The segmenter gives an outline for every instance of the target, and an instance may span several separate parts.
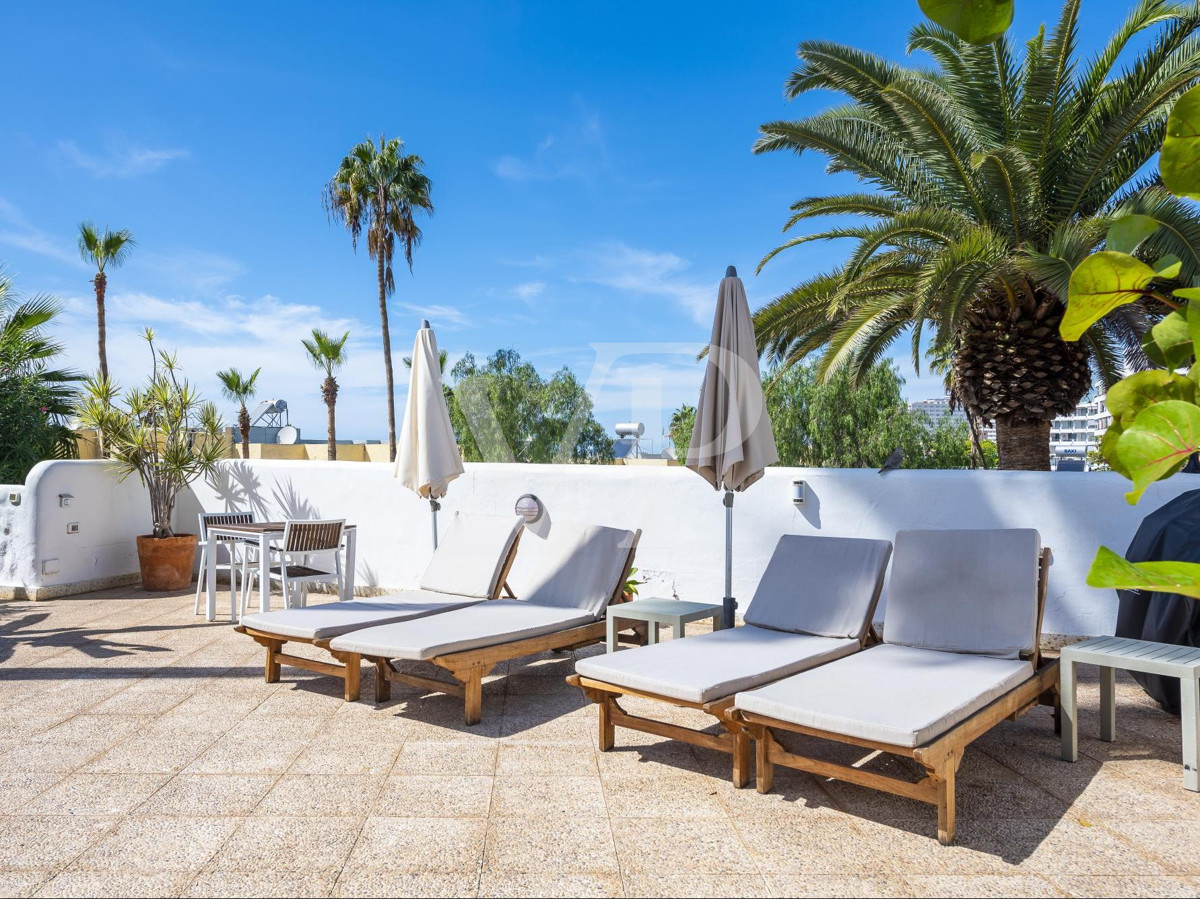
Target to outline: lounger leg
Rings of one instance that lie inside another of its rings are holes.
[[[377,704],[386,702],[391,699],[391,682],[388,676],[388,670],[387,661],[378,658],[375,662],[375,701]]]
[[[733,741],[732,777],[733,785],[737,788],[742,788],[746,786],[749,780],[750,772],[750,735],[744,731],[736,731],[732,733]]]
[[[599,747],[601,751],[607,751],[612,749],[615,743],[615,728],[612,718],[613,697],[606,695],[599,702]]]
[[[954,840],[956,821],[956,773],[961,757],[961,749],[950,752],[936,771],[932,772],[937,784],[938,830],[939,843],[949,846]]]
[[[361,656],[354,654],[347,654],[341,658],[345,667],[344,688],[344,702],[357,702],[361,693]]]
[[[276,683],[280,680],[281,670],[280,663],[276,660],[276,655],[281,649],[283,645],[282,641],[271,640],[266,642],[265,682],[270,683]]]
[[[1184,676],[1181,680],[1181,711],[1184,782],[1185,789],[1192,791],[1200,791],[1200,736],[1200,682],[1196,677]]]
[[[1108,742],[1115,741],[1116,737],[1115,668],[1101,665],[1099,669],[1100,679],[1100,740]]]
[[[774,770],[774,764],[770,757],[770,751],[773,738],[769,729],[763,727],[755,733],[756,755],[756,785],[758,793],[763,794],[770,792],[773,788]]]
[[[483,669],[478,666],[473,666],[465,671],[459,678],[462,682],[464,687],[464,706],[465,724],[470,725],[478,724],[482,717],[482,683]]]

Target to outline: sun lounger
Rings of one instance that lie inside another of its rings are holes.
[[[357,658],[351,665],[341,653],[329,649],[328,641],[345,633],[377,625],[422,618],[498,598],[504,590],[522,532],[523,521],[518,518],[457,514],[435,551],[417,589],[375,597],[286,609],[245,616],[236,630],[251,637],[266,648],[265,678],[270,684],[279,681],[281,664],[339,677],[345,682],[344,696],[347,701],[357,701],[360,690],[360,668]],[[329,651],[335,661],[316,660],[281,652],[287,642],[308,643]]]
[[[482,680],[498,662],[545,651],[572,649],[606,639],[606,609],[611,602],[620,602],[641,533],[569,522],[555,522],[544,539],[532,534],[525,536],[519,570],[512,572],[519,598],[498,600],[425,618],[355,631],[332,640],[328,645],[354,665],[363,657],[376,664],[376,702],[389,700],[391,680],[463,698],[466,724],[476,724],[482,717]],[[392,661],[397,659],[428,661],[452,674],[453,682],[398,671]]]
[[[938,838],[944,845],[952,842],[955,828],[955,777],[966,746],[1005,719],[1012,719],[1042,702],[1057,705],[1057,660],[1043,662],[1038,651],[1050,559],[1035,530],[969,530],[961,531],[902,531],[897,535],[881,645],[736,696],[734,716],[749,727],[755,741],[758,792],[770,791],[776,764],[934,804],[938,809]],[[913,759],[925,769],[925,778],[915,782],[785,751],[775,732],[789,731]]]
[[[858,652],[867,640],[891,550],[889,541],[809,536],[782,536],[746,612],[744,626],[580,660],[568,681],[600,705],[600,749],[612,749],[617,725],[732,754],[733,784],[744,787],[749,778],[750,740],[745,726],[730,716],[734,694]],[[617,702],[622,695],[646,698],[676,706],[700,709],[715,717],[725,731],[715,734],[629,714]]]

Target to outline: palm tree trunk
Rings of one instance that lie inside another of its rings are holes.
[[[999,461],[998,468],[1002,470],[1030,470],[1045,471],[1050,469],[1050,450],[1049,445],[1050,421],[1016,421],[1009,417],[997,417],[996,422],[997,448],[999,452]]]
[[[99,373],[102,379],[108,379],[108,370],[106,352],[106,331],[105,310],[106,274],[101,270],[97,274],[93,280],[97,307],[98,341]]]
[[[251,424],[248,411],[244,403],[240,408],[238,416],[239,426],[242,439],[242,459],[249,459],[249,437]]]
[[[395,462],[396,450],[396,436],[392,357],[390,343],[390,334],[386,301],[386,291],[384,254],[381,250],[377,255],[377,273],[385,370],[387,412],[388,426],[389,460]]]
[[[327,460],[336,462],[336,436],[335,413],[337,387],[335,379],[327,376],[323,389],[323,393],[326,397],[327,411],[328,442],[327,449]]]

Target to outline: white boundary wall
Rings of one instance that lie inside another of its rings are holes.
[[[1177,494],[1200,487],[1200,478],[1181,475],[1151,487],[1137,508],[1125,502],[1126,480],[1112,473],[896,471],[773,468],[735,502],[735,593],[744,608],[779,536],[786,533],[889,538],[901,528],[1036,527],[1055,554],[1045,628],[1047,634],[1078,636],[1111,633],[1115,620],[1116,594],[1087,587],[1083,579],[1096,547],[1103,543],[1123,553],[1143,516]],[[550,520],[580,520],[644,530],[636,564],[651,581],[641,592],[718,603],[723,591],[723,509],[720,495],[693,473],[679,467],[469,464],[443,501],[442,526],[456,509],[508,515],[520,493],[533,492],[544,501]],[[136,478],[116,485],[101,462],[48,462],[33,470],[25,488],[4,488],[0,500],[0,594],[43,598],[136,579],[135,535],[147,531],[148,503]],[[341,517],[359,526],[357,581],[360,588],[393,588],[413,585],[431,555],[429,505],[398,485],[387,464],[271,461],[224,462],[214,484],[198,483],[178,501],[176,526],[181,531],[193,531],[197,512],[252,508],[260,519]],[[807,482],[807,503],[798,509],[791,503],[791,483],[797,477]],[[57,559],[57,574],[42,574],[44,562]],[[14,489],[23,495],[20,505],[12,507],[7,498]],[[70,507],[58,506],[62,492],[74,496]],[[79,534],[67,534],[68,522],[79,522]]]

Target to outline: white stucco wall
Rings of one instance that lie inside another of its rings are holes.
[[[1083,635],[1110,633],[1115,620],[1116,594],[1087,587],[1083,579],[1096,547],[1103,542],[1122,553],[1143,516],[1173,496],[1200,486],[1200,480],[1182,475],[1152,487],[1137,508],[1124,502],[1127,482],[1116,474],[934,471],[895,471],[882,476],[871,470],[774,469],[735,502],[735,593],[745,606],[780,534],[799,533],[890,538],[901,528],[1036,527],[1055,551],[1045,629],[1048,634]],[[545,502],[550,519],[582,520],[644,530],[636,564],[653,581],[642,592],[715,602],[722,596],[724,528],[720,496],[692,472],[680,468],[471,464],[444,501],[443,520],[456,509],[507,514],[520,493],[534,492]],[[176,527],[190,530],[199,510],[253,509],[260,518],[343,517],[359,526],[357,581],[361,587],[399,587],[414,584],[431,553],[428,505],[398,485],[385,464],[270,461],[229,461],[212,484],[198,483],[179,499]],[[30,475],[17,532],[4,539],[20,541],[23,548],[0,555],[20,558],[19,584],[52,594],[73,584],[137,572],[133,536],[147,531],[148,509],[142,488],[133,480],[116,486],[99,462],[46,462]],[[791,503],[792,479],[803,478],[808,486],[808,503],[798,510]],[[58,558],[58,575],[40,575],[42,560]],[[74,494],[73,507],[58,508],[58,493]],[[80,521],[80,535],[66,534],[67,521]],[[6,562],[0,573],[13,578]]]

